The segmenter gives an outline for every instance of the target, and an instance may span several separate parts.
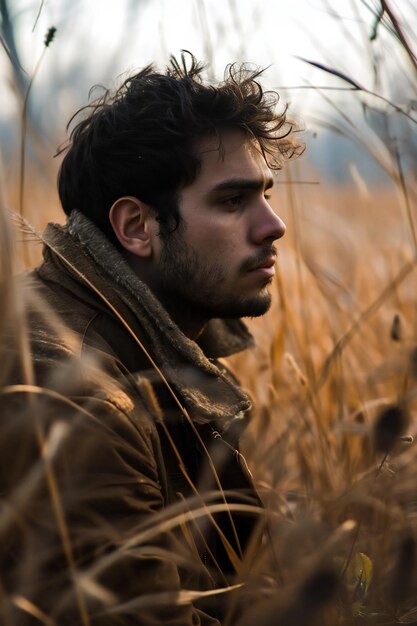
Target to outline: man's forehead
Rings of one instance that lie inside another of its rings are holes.
[[[223,160],[226,154],[242,150],[252,153],[262,154],[259,143],[256,138],[252,137],[240,130],[227,130],[215,134],[211,134],[197,140],[195,144],[195,151],[200,158],[206,155],[211,155],[215,158]]]
[[[196,152],[201,164],[200,172],[196,179],[210,178],[213,186],[227,186],[229,180],[232,187],[239,187],[239,182],[254,181],[266,187],[271,187],[273,183],[272,175],[258,141],[241,131],[228,131],[216,137],[212,136],[199,140],[196,144]]]

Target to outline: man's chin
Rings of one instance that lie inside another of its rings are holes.
[[[227,306],[219,307],[218,313],[217,317],[226,318],[258,317],[264,315],[270,308],[272,299],[269,292],[266,291],[248,299],[235,300]]]
[[[269,293],[264,296],[265,297],[259,298],[253,302],[248,304],[245,311],[239,317],[259,317],[267,313],[271,306],[272,299]]]

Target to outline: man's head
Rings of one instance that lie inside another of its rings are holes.
[[[272,269],[268,269],[275,257],[273,241],[284,234],[284,226],[267,204],[264,193],[272,185],[271,170],[281,168],[284,161],[300,150],[293,140],[293,127],[286,120],[285,111],[276,112],[277,94],[263,91],[257,80],[261,72],[230,66],[223,82],[217,85],[205,84],[202,79],[202,68],[190,54],[189,66],[184,54],[181,65],[174,59],[163,75],[150,66],[124,82],[113,96],[109,93],[91,106],[91,113],[74,128],[59,175],[59,191],[65,213],[77,209],[86,215],[123,251],[137,272],[149,285],[169,309],[168,297],[179,300],[205,315],[223,317],[263,314],[270,302],[264,286],[271,280]]]

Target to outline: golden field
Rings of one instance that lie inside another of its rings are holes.
[[[287,234],[279,243],[279,274],[273,285],[274,299],[270,312],[262,318],[249,321],[258,347],[231,360],[231,366],[254,397],[255,409],[243,446],[271,519],[271,537],[279,566],[275,581],[269,576],[255,580],[264,595],[263,624],[291,623],[293,613],[300,624],[397,623],[397,618],[414,619],[417,594],[415,577],[416,505],[416,453],[411,439],[416,430],[416,392],[417,388],[415,254],[404,198],[397,187],[375,188],[336,187],[315,181],[313,185],[292,183],[290,177],[303,180],[302,159],[286,173],[280,171],[272,204],[287,224]],[[48,220],[63,221],[53,192],[29,182],[26,189],[26,216],[40,231]],[[18,266],[39,262],[41,248],[38,242],[17,244]],[[312,604],[308,584],[312,583],[319,600]],[[394,407],[398,410],[383,423],[383,415]]]

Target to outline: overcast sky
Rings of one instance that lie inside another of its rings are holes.
[[[221,77],[226,64],[240,59],[261,66],[270,66],[263,79],[267,86],[279,89],[284,101],[290,101],[293,110],[306,120],[308,128],[314,133],[316,120],[343,124],[343,114],[360,118],[362,114],[357,93],[318,91],[311,89],[284,89],[284,87],[315,86],[347,87],[346,83],[301,61],[298,56],[323,63],[348,75],[368,88],[393,98],[399,106],[411,101],[408,89],[416,88],[411,82],[407,65],[403,63],[400,47],[393,45],[393,38],[380,26],[375,41],[370,41],[376,18],[368,8],[379,4],[376,0],[217,0],[43,0],[8,0],[22,66],[29,78],[42,52],[45,33],[51,25],[57,28],[56,37],[44,57],[31,94],[31,100],[45,138],[53,145],[64,138],[65,124],[74,111],[87,102],[90,86],[99,83],[109,86],[117,76],[152,62],[164,65],[171,54],[179,54],[181,49],[189,49],[199,58],[208,61],[212,75]],[[14,115],[18,122],[22,103],[13,94],[10,67],[6,54],[0,49],[0,61],[3,72],[0,121]],[[417,0],[391,0],[390,4],[396,12],[407,35],[412,38],[417,22]],[[343,110],[335,111],[334,102]]]
[[[10,11],[17,36],[22,65],[29,75],[42,51],[45,31],[52,25],[58,29],[56,39],[45,58],[37,80],[39,84],[46,84],[53,68],[65,73],[72,66],[82,63],[93,82],[107,80],[130,69],[140,67],[150,62],[165,63],[170,53],[177,54],[183,47],[211,63],[213,72],[219,75],[226,63],[239,59],[265,66],[272,65],[268,77],[278,86],[296,85],[310,81],[316,84],[343,84],[297,60],[299,56],[329,64],[371,87],[373,79],[372,52],[383,55],[385,50],[378,40],[371,44],[369,40],[375,18],[365,4],[377,4],[371,0],[365,3],[361,0],[200,0],[44,0],[9,0]],[[404,18],[404,25],[412,27],[408,18],[414,0],[399,0],[391,3]],[[33,32],[33,26],[42,3],[42,10]],[[385,35],[380,28],[379,39]]]

